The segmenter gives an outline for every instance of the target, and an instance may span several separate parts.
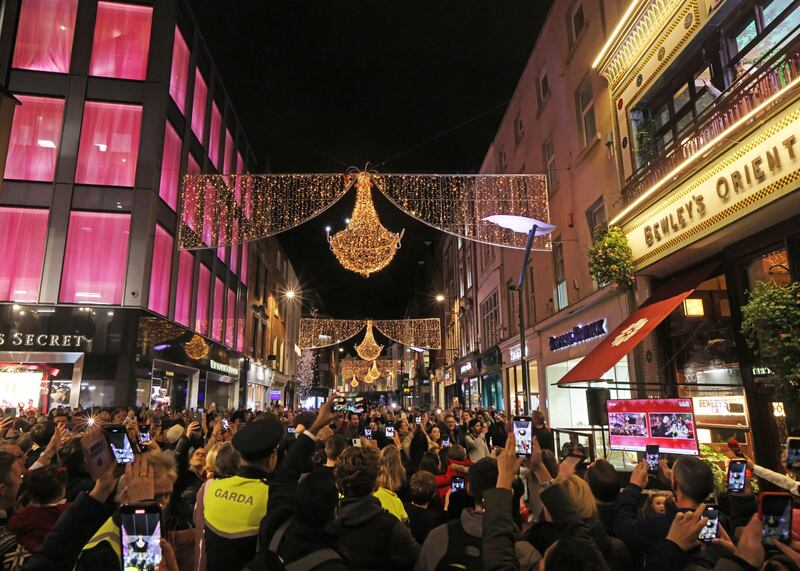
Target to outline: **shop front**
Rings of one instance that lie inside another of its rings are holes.
[[[260,411],[267,410],[269,403],[269,386],[271,382],[273,370],[256,363],[250,360],[247,377],[247,403],[246,408],[251,410]]]
[[[502,358],[499,346],[495,346],[479,356],[478,361],[480,367],[481,391],[481,406],[485,408],[493,408],[497,410],[505,410],[505,404],[502,375]]]
[[[134,345],[136,312],[117,309],[5,304],[0,306],[0,407],[5,408],[21,408],[34,410],[44,413],[57,406],[118,406],[130,402],[133,349]]]
[[[444,409],[451,407],[455,399],[460,398],[458,390],[456,369],[453,367],[448,367],[443,370],[442,392],[443,396],[443,400],[440,401],[439,406]]]
[[[220,411],[230,411],[239,408],[243,358],[241,354],[161,318],[153,316],[141,316],[138,321],[136,356],[136,405],[149,407],[166,406],[176,410],[191,409],[207,409],[213,405]]]
[[[570,386],[558,382],[577,366],[624,318],[626,313],[626,298],[611,288],[607,287],[599,290],[577,303],[574,310],[566,314],[562,312],[553,316],[537,326],[541,347],[541,365],[539,369],[547,388],[547,417],[552,427],[563,429],[586,429],[601,424],[591,406],[592,393],[588,388],[609,389],[611,398],[628,398],[630,394],[631,373],[627,356],[622,357],[595,375],[592,385]]]
[[[510,340],[500,346],[502,354],[503,372],[506,388],[505,395],[509,414],[521,415],[525,413],[525,394],[523,384],[521,359],[522,355],[519,341]],[[538,340],[529,338],[526,342],[526,364],[528,368],[529,390],[528,399],[529,411],[540,409],[540,396],[538,366],[537,359],[531,355],[530,350],[532,346],[538,347]]]
[[[456,371],[458,395],[459,401],[463,407],[475,410],[480,407],[481,397],[479,364],[477,359],[478,355],[477,352],[473,352],[455,361],[453,367]]]

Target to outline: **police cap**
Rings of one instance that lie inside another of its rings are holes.
[[[258,420],[247,424],[238,429],[232,440],[233,447],[241,454],[242,458],[248,461],[254,461],[269,457],[277,447],[283,435],[283,427],[279,420],[273,415],[266,415]]]

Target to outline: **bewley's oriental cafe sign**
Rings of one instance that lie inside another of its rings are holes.
[[[684,183],[666,194],[624,225],[623,229],[631,245],[636,269],[641,269],[674,251],[690,244],[784,196],[797,188],[797,174],[800,169],[800,103],[795,103],[750,134],[739,138],[740,142],[719,156],[716,161],[693,175]]]

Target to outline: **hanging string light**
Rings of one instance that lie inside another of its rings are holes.
[[[371,363],[360,359],[350,358],[339,360],[339,373],[344,380],[355,376],[360,379],[366,378],[373,365],[379,370],[379,376],[389,379],[395,371],[399,371],[401,365],[401,361],[396,359],[377,359]]]
[[[374,338],[373,332],[372,321],[367,319],[366,325],[367,329],[364,338],[360,344],[355,346],[357,354],[363,359],[369,361],[373,361],[379,357],[383,349],[383,345],[378,345]]]
[[[367,172],[360,172],[355,175],[356,203],[347,228],[331,236],[328,227],[328,241],[333,252],[339,262],[344,268],[357,273],[365,277],[386,267],[392,260],[400,247],[404,230],[397,234],[388,230],[381,224],[374,206],[371,195],[372,177]]]
[[[320,214],[339,200],[359,178],[364,180],[348,230],[355,230],[356,214],[362,204],[368,227],[382,230],[380,240],[367,242],[386,246],[368,265],[377,264],[377,260],[390,262],[394,254],[389,245],[399,246],[399,237],[381,226],[374,209],[370,189],[370,179],[391,202],[411,216],[441,231],[467,239],[494,245],[522,249],[526,246],[526,235],[499,226],[487,219],[497,215],[512,215],[550,222],[546,176],[539,174],[502,175],[370,174],[361,172],[357,174],[293,174],[275,175],[190,174],[184,177],[181,189],[181,221],[178,239],[181,249],[213,248],[273,236],[296,226]],[[541,236],[534,239],[534,250],[550,249],[549,236]],[[358,251],[357,255],[372,258],[371,253]],[[343,240],[353,248],[354,240]]]
[[[379,320],[372,322],[376,329],[390,339],[406,346],[428,349],[441,349],[441,327],[439,318],[423,318],[421,319]],[[326,347],[340,343],[354,336],[368,323],[364,320],[353,320],[302,318],[300,324],[299,345],[301,349]]]

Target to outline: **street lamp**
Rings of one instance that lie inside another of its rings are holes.
[[[284,295],[286,299],[290,300],[295,299],[296,295],[296,291],[294,289],[290,289],[286,291]]]
[[[555,226],[538,220],[526,217],[509,215],[494,215],[483,219],[518,233],[527,233],[528,237],[518,284],[509,284],[509,290],[517,290],[518,298],[519,326],[520,330],[520,359],[524,397],[523,402],[524,409],[522,414],[529,415],[529,388],[530,380],[526,357],[527,353],[524,317],[524,304],[523,293],[526,271],[529,261],[534,237],[550,234],[555,230]]]
[[[445,301],[446,297],[442,294],[438,294],[435,296],[435,300],[440,303]]]

